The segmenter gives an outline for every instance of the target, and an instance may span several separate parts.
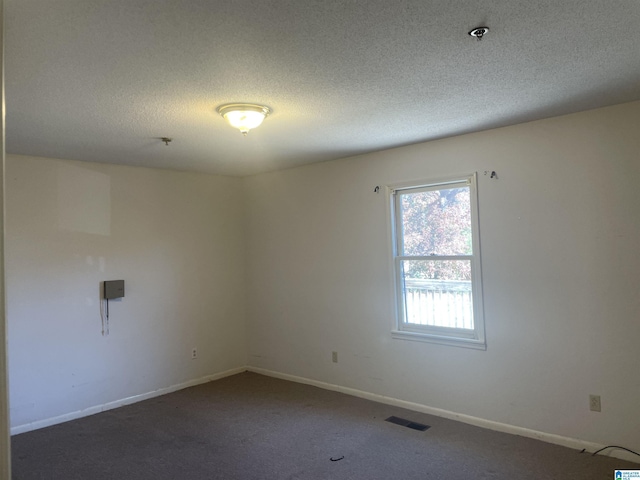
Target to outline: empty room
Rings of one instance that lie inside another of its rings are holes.
[[[556,479],[640,478],[640,145],[640,3],[630,0],[507,1],[365,0],[3,0],[4,119],[4,313],[0,327],[0,480],[63,479]]]

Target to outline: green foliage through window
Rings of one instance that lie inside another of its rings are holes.
[[[452,256],[469,255],[473,253],[472,238],[470,192],[468,187],[461,187],[400,193],[400,200],[402,233],[401,256]],[[420,279],[471,280],[471,264],[467,261],[411,261],[404,265],[404,277]]]

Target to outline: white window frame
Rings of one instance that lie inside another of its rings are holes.
[[[387,186],[388,204],[390,208],[390,217],[392,254],[394,277],[394,294],[396,309],[395,321],[392,333],[393,338],[418,341],[486,350],[482,281],[477,184],[477,173],[469,174],[424,181],[416,181]],[[457,186],[468,186],[470,191],[472,239],[472,255],[446,256],[442,255],[420,256],[400,256],[402,237],[400,233],[402,229],[397,192],[416,190],[453,188]],[[471,260],[471,272],[474,330],[411,324],[405,322],[405,301],[402,286],[402,260]]]

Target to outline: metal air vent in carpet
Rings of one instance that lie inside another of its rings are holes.
[[[393,416],[391,416],[385,420],[385,421],[402,426],[404,426],[415,430],[424,431],[430,428],[430,426],[418,423],[405,419]]]

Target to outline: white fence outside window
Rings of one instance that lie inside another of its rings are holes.
[[[472,291],[471,281],[459,281],[424,279],[404,278],[404,284],[406,321],[411,324],[474,330]]]

